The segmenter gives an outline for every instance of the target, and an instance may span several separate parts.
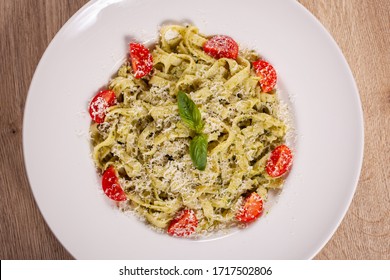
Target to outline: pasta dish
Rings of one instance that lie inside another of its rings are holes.
[[[98,169],[103,173],[102,180],[103,190],[108,197],[119,202],[119,207],[126,211],[131,209],[153,226],[175,236],[189,236],[247,224],[257,219],[262,214],[269,190],[280,188],[292,162],[292,152],[285,144],[287,127],[280,115],[278,95],[275,88],[276,72],[271,64],[262,59],[255,51],[241,50],[233,39],[225,35],[209,36],[202,35],[195,26],[168,25],[161,28],[159,42],[150,50],[139,43],[130,43],[129,60],[120,67],[116,76],[109,82],[107,90],[99,92],[91,101],[89,111],[93,120],[90,128],[93,150],[92,157]]]

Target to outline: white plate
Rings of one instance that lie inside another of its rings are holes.
[[[75,14],[63,27],[48,47],[37,68],[29,92],[25,109],[23,137],[26,167],[32,190],[44,218],[60,241],[75,258],[86,259],[311,259],[326,243],[335,231],[349,207],[358,181],[363,156],[363,123],[361,106],[357,89],[349,68],[336,43],[316,19],[296,1],[274,0],[218,1],[202,0],[192,1],[174,0],[168,1],[146,0],[113,1],[91,1]],[[86,111],[90,99],[101,87],[106,85],[126,56],[129,41],[134,39],[146,43],[155,42],[160,24],[174,22],[189,22],[198,26],[203,34],[228,34],[244,45],[255,48],[276,67],[279,78],[278,85],[284,99],[290,98],[297,135],[294,166],[283,191],[269,213],[247,229],[220,238],[194,241],[156,233],[133,217],[122,214],[100,191],[100,183],[90,156],[88,133],[90,119]]]

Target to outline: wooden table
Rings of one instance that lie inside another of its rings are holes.
[[[331,33],[342,50],[351,68],[359,89],[364,112],[365,126],[365,153],[363,167],[357,191],[347,214],[334,236],[316,257],[316,259],[390,259],[390,125],[390,1],[386,0],[300,0],[299,2],[314,14]],[[22,121],[25,102],[32,76],[39,60],[52,38],[65,22],[81,7],[88,1],[84,0],[0,0],[0,52],[1,56],[0,71],[1,88],[0,125],[0,184],[1,188],[0,201],[0,259],[73,259],[57,240],[43,219],[33,198],[27,178],[23,161],[22,144]]]

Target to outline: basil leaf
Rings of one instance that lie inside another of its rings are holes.
[[[200,170],[205,170],[207,162],[207,146],[208,144],[207,135],[202,133],[204,126],[204,122],[202,121],[201,114],[195,103],[191,99],[186,93],[179,91],[177,97],[179,114],[182,120],[189,128],[195,132],[195,136],[190,142],[189,150],[191,158],[195,167]]]
[[[207,136],[204,134],[201,134],[197,135],[191,140],[189,148],[190,156],[194,164],[197,169],[202,171],[205,170],[207,162],[207,147],[208,143]]]
[[[201,133],[202,131],[204,126],[203,122],[201,118],[201,114],[195,103],[188,97],[186,93],[179,91],[177,96],[178,102],[178,104],[179,114],[182,120],[190,129],[196,131],[194,132]]]

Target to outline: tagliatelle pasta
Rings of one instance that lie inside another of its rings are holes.
[[[120,207],[125,210],[132,209],[155,227],[166,230],[172,226],[172,221],[197,218],[191,225],[191,230],[200,233],[209,232],[238,225],[248,220],[248,215],[242,215],[242,207],[250,193],[257,193],[258,197],[251,196],[251,201],[266,201],[268,189],[279,188],[283,181],[282,172],[276,172],[279,177],[272,177],[266,172],[266,167],[280,170],[278,161],[272,166],[267,163],[273,150],[285,143],[286,126],[279,114],[279,102],[274,88],[269,94],[262,91],[260,80],[265,78],[251,64],[261,58],[253,51],[240,51],[229,58],[225,57],[217,58],[210,52],[205,52],[205,45],[209,38],[199,33],[195,26],[170,25],[161,28],[161,37],[151,53],[153,61],[153,69],[150,74],[138,78],[134,77],[134,61],[125,63],[108,85],[108,90],[115,93],[117,101],[115,105],[110,104],[104,113],[104,121],[90,125],[93,149],[93,159],[100,170],[116,170],[115,188],[120,186],[125,195]],[[202,135],[207,135],[207,164],[204,170],[197,170],[189,153],[190,142],[197,134],[180,119],[177,96],[179,91],[186,93],[200,111],[203,124]],[[285,157],[283,169],[288,169],[291,158]],[[260,208],[256,217],[262,213]]]

